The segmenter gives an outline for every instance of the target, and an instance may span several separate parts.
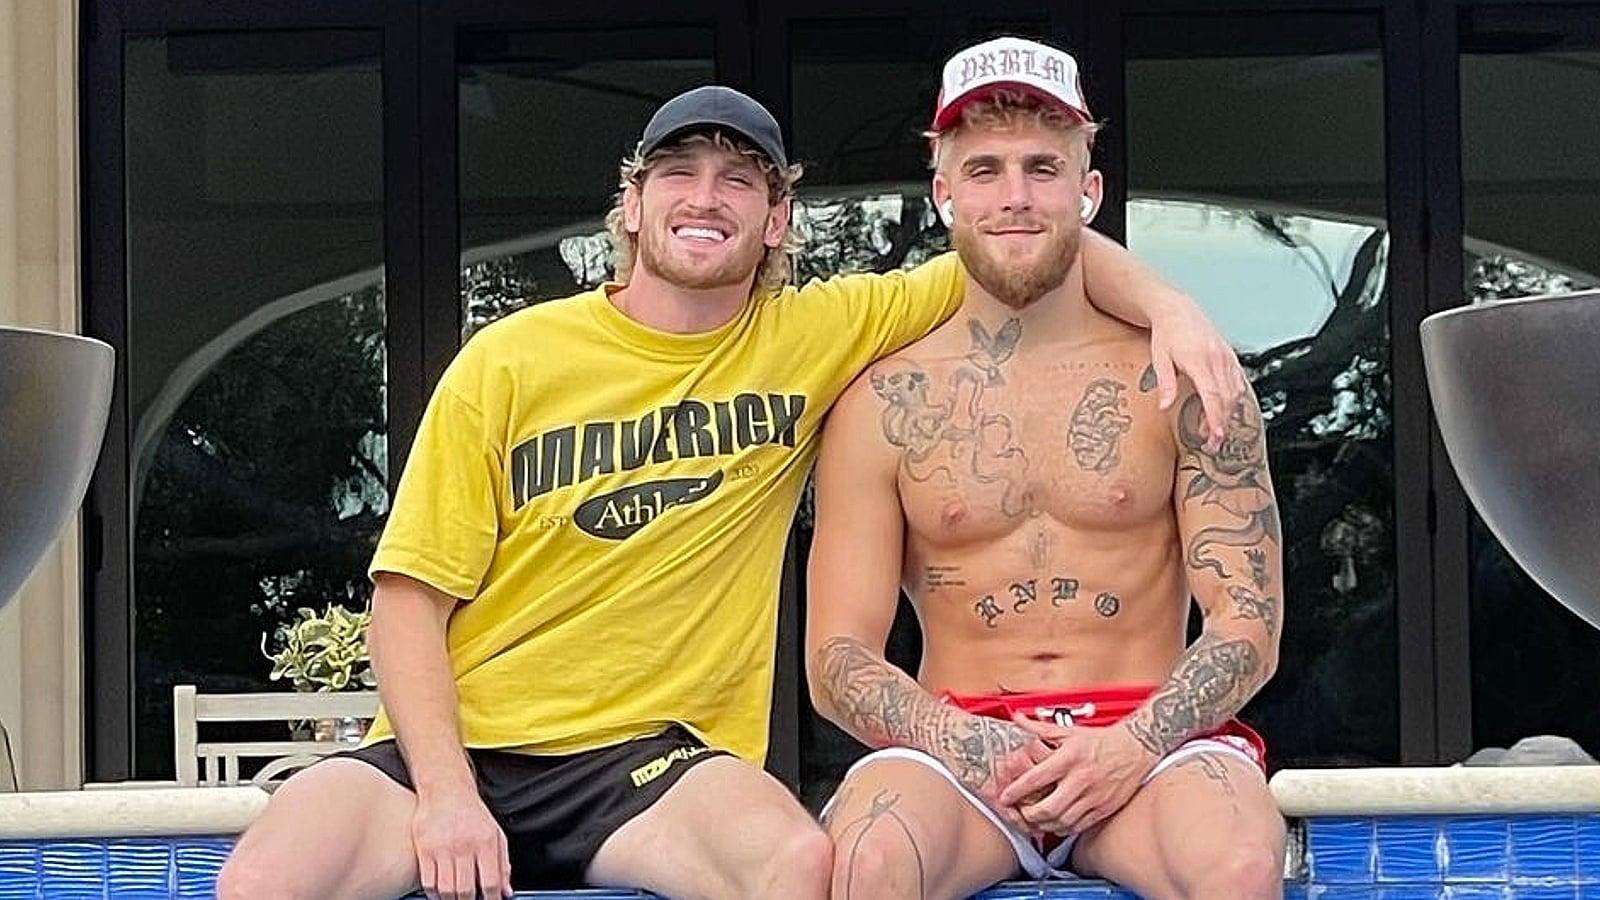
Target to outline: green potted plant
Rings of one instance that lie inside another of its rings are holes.
[[[366,634],[371,618],[370,610],[354,612],[337,603],[329,603],[321,614],[304,607],[297,610],[297,619],[276,629],[277,653],[268,650],[269,632],[262,635],[262,654],[274,664],[268,678],[275,681],[288,679],[299,692],[326,692],[370,689],[376,686],[366,642]],[[362,719],[319,719],[311,729],[316,740],[359,741],[367,725]]]

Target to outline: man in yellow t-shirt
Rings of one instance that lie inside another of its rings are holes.
[[[370,643],[384,707],[362,749],[313,766],[285,783],[220,875],[221,897],[390,897],[421,886],[432,897],[493,896],[517,888],[595,884],[643,888],[678,898],[824,898],[828,889],[831,842],[782,785],[762,771],[773,678],[778,586],[784,543],[829,406],[862,368],[927,333],[959,307],[964,274],[951,254],[909,271],[787,286],[791,195],[799,170],[788,163],[777,124],[757,102],[725,87],[704,87],[676,97],[658,110],[622,171],[622,194],[610,217],[621,282],[518,312],[484,329],[465,345],[431,397],[370,572],[376,582]],[[1227,348],[1189,304],[1102,238],[1086,248],[1091,294],[1109,310],[1154,325],[1186,372],[1209,372]],[[1235,370],[1219,366],[1212,385],[1224,396],[1236,390]]]

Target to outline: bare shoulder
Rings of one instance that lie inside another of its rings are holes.
[[[961,357],[965,345],[958,341],[957,322],[953,319],[926,336],[875,362],[860,374],[841,396],[835,407],[834,418],[850,423],[846,427],[855,430],[865,426],[857,423],[875,422],[881,425],[884,418],[897,419],[908,410],[925,408],[928,404],[930,392],[941,372]],[[899,445],[889,431],[874,427],[876,431],[891,444]]]
[[[884,430],[885,411],[892,408],[897,397],[926,396],[928,379],[927,373],[902,351],[877,361],[860,373],[838,398],[829,413],[823,435],[822,451],[825,457],[847,457],[859,463],[892,455],[895,448]]]

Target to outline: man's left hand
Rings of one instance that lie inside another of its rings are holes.
[[[1079,834],[1117,812],[1130,800],[1157,761],[1125,727],[1062,727],[1017,716],[1014,721],[1055,747],[1049,757],[1021,775],[1001,793],[1000,803],[1019,809],[1023,819],[1034,831],[1059,835]]]
[[[1209,434],[1214,443],[1219,443],[1224,435],[1231,415],[1246,393],[1248,385],[1242,368],[1230,345],[1194,303],[1190,302],[1170,305],[1170,311],[1153,319],[1151,325],[1151,344],[1152,364],[1156,377],[1160,409],[1168,409],[1179,396],[1178,372],[1188,376],[1202,402]]]

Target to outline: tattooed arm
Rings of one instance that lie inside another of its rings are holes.
[[[820,713],[870,747],[902,746],[922,750],[942,761],[963,784],[988,801],[1013,777],[1028,766],[1043,744],[1014,724],[975,716],[943,703],[883,657],[898,600],[904,523],[896,482],[899,453],[901,419],[887,413],[871,385],[874,375],[884,389],[884,372],[895,367],[892,360],[868,371],[847,390],[830,413],[816,472],[816,525],[809,564],[806,632],[807,674],[813,704]]]
[[[1165,755],[1195,735],[1216,728],[1235,715],[1272,675],[1277,663],[1282,612],[1281,527],[1267,463],[1264,423],[1253,394],[1233,411],[1222,445],[1213,451],[1206,449],[1199,398],[1189,395],[1174,418],[1179,457],[1174,499],[1190,589],[1204,615],[1204,628],[1198,639],[1181,655],[1165,683],[1124,723],[1153,759]]]

